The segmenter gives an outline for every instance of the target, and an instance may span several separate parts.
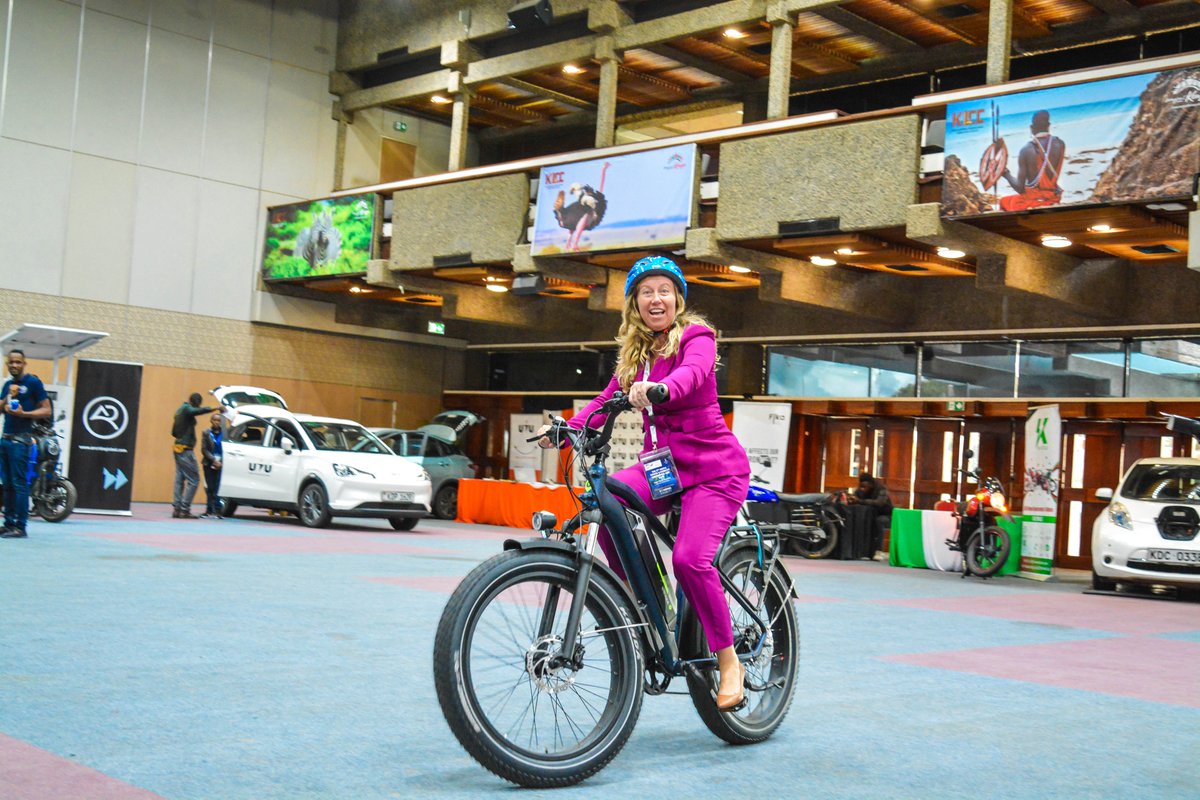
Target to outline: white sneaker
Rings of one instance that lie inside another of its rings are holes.
[[[884,551],[877,551],[871,559],[875,561],[885,562],[889,560],[889,554]]]

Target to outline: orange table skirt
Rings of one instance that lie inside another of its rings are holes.
[[[574,515],[580,507],[572,495],[572,490],[565,486],[552,486],[497,480],[461,479],[458,485],[457,512],[456,520],[462,522],[498,525],[527,529],[531,528],[531,518],[534,511],[546,510],[555,514],[560,524]]]

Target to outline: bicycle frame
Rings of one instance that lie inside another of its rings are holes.
[[[585,508],[580,517],[586,529],[576,547],[578,570],[565,636],[560,652],[570,654],[575,652],[580,620],[593,567],[600,525],[604,524],[614,545],[636,604],[634,610],[639,616],[638,626],[644,628],[654,649],[656,664],[666,676],[680,676],[698,667],[715,665],[716,659],[711,657],[684,659],[680,657],[681,621],[688,604],[680,589],[674,589],[678,604],[674,619],[668,619],[659,606],[651,579],[642,560],[634,534],[618,495],[645,521],[648,536],[657,536],[668,545],[674,545],[674,539],[636,494],[622,492],[619,484],[609,484],[605,458],[616,412],[610,414],[602,432],[586,446],[579,446],[580,453],[589,450],[596,456],[588,470],[589,490],[579,497]],[[717,569],[723,588],[750,616],[762,631],[751,652],[740,656],[743,661],[758,657],[767,641],[772,620],[763,620],[757,610],[726,574]],[[719,561],[729,542],[729,534],[753,534],[756,539],[759,566],[768,575],[778,554],[773,553],[769,563],[765,562],[761,531],[755,525],[731,527],[718,550],[715,561]],[[547,598],[542,617],[542,630],[547,632],[559,600],[555,591]]]

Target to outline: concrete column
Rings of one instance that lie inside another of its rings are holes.
[[[1187,267],[1191,269],[1200,271],[1200,209],[1189,213],[1188,236],[1188,248]]]
[[[791,80],[792,48],[794,25],[790,15],[782,15],[769,20],[772,26],[772,42],[770,56],[770,69],[767,100],[767,119],[777,119],[788,116],[788,110]]]
[[[454,93],[450,137],[448,171],[460,170],[466,167],[466,162],[469,126],[469,111],[472,91],[464,86]]]
[[[613,46],[613,39],[610,35],[597,38],[595,58],[600,63],[600,81],[596,112],[596,124],[595,147],[599,148],[614,145],[615,139],[617,91],[619,78],[618,68],[622,60],[621,54],[617,53]]]
[[[1012,36],[1013,0],[990,0],[989,9],[986,73],[986,83],[990,85],[1008,81]]]

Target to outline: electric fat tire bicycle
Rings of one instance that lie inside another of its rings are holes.
[[[753,525],[730,527],[714,561],[731,610],[735,649],[745,670],[746,703],[736,712],[719,711],[714,700],[720,672],[696,614],[681,592],[673,589],[654,537],[671,546],[674,536],[627,485],[608,477],[606,463],[614,419],[631,405],[619,391],[593,414],[609,415],[601,431],[572,429],[557,419],[547,435],[554,441],[568,441],[580,458],[590,458],[587,490],[580,498],[583,510],[559,530],[554,516],[542,511],[533,517],[542,538],[505,541],[504,552],[480,564],[461,582],[444,609],[434,640],[434,675],[439,702],[451,730],[468,753],[494,774],[525,787],[559,787],[578,783],[604,768],[622,749],[638,720],[643,694],[663,695],[673,678],[683,678],[698,714],[713,734],[734,745],[764,741],[780,726],[792,701],[800,649],[792,581],[781,563],[778,537]],[[601,524],[611,536],[628,580],[627,584],[595,552]]]

